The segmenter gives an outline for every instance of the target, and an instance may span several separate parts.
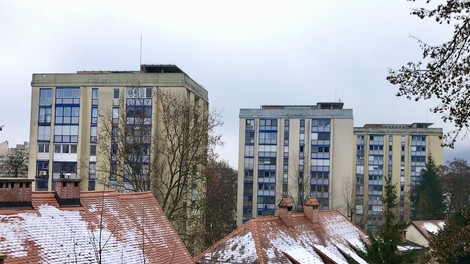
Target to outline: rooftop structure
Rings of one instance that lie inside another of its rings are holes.
[[[304,213],[292,213],[293,201],[289,198],[283,198],[279,204],[279,215],[254,218],[242,225],[233,232],[206,250],[196,257],[197,263],[309,263],[348,263],[349,259],[360,263],[367,263],[358,256],[355,250],[362,250],[363,246],[362,241],[367,239],[367,235],[358,227],[336,210],[319,211],[319,202],[313,198],[309,198],[304,204]]]
[[[239,153],[237,209],[237,224],[239,225],[251,218],[258,216],[276,215],[276,206],[284,196],[292,196],[295,204],[294,210],[302,211],[303,200],[307,197],[316,197],[320,203],[322,210],[333,209],[339,210],[346,215],[347,207],[342,191],[352,184],[353,144],[353,109],[344,109],[342,102],[319,102],[315,105],[264,105],[257,109],[240,109]]]
[[[408,224],[406,231],[406,239],[422,246],[427,247],[429,246],[429,241],[432,236],[436,234],[444,228],[445,224],[445,220],[416,220]]]
[[[382,221],[383,210],[381,200],[385,178],[397,187],[397,194],[399,201],[397,219],[402,222],[408,222],[414,219],[414,205],[410,195],[420,178],[421,170],[424,169],[428,158],[432,157],[437,165],[443,164],[442,129],[430,127],[433,123],[413,123],[411,124],[367,124],[362,127],[354,127],[354,174],[355,188],[354,206],[351,213],[355,218],[356,223],[367,225],[368,229],[375,229]]]
[[[166,217],[164,213],[151,193],[117,193],[113,191],[90,191],[79,192],[74,179],[62,179],[55,184],[57,191],[29,192],[30,206],[19,207],[17,203],[11,203],[11,196],[0,195],[0,241],[0,255],[6,255],[5,263],[97,263],[99,259],[104,263],[194,263],[191,256]],[[0,193],[5,194],[5,188],[17,191],[24,189],[31,189],[31,185],[10,184],[16,179],[0,179]],[[61,204],[60,201],[78,201],[78,203],[69,203]],[[26,194],[12,199],[24,200]]]

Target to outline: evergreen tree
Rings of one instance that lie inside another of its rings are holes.
[[[432,157],[429,157],[426,164],[426,168],[421,172],[420,179],[415,188],[416,199],[415,204],[415,220],[435,220],[444,218],[445,205],[443,199],[443,192],[441,184],[438,175],[438,169]]]
[[[397,198],[396,185],[392,185],[389,181],[387,177],[385,177],[385,181],[384,190],[382,198],[383,214],[383,223],[379,228],[376,234],[369,233],[369,243],[365,243],[365,253],[360,253],[364,259],[369,263],[374,263],[378,264],[385,263],[412,263],[416,262],[416,258],[414,252],[404,253],[400,253],[398,250],[398,245],[401,240],[401,225],[397,224],[395,212],[398,204]]]
[[[450,263],[455,264],[466,263],[470,263],[470,208],[462,208],[453,214],[447,221],[443,229],[430,239],[430,251],[434,261],[437,263]]]

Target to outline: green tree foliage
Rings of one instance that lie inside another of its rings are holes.
[[[415,204],[415,220],[434,220],[443,219],[445,210],[445,205],[443,199],[443,193],[441,184],[438,176],[439,172],[439,168],[436,166],[433,158],[429,157],[424,170],[421,171],[420,179],[415,188],[416,199]]]
[[[454,212],[458,210],[463,207],[468,207],[470,203],[470,167],[465,160],[459,159],[454,159],[453,161],[447,162],[446,166],[443,167],[442,179],[441,179],[444,191],[447,197],[448,209],[449,212]]]
[[[460,210],[452,215],[447,221],[442,231],[430,239],[430,252],[436,263],[447,263],[451,264],[470,263],[470,208],[460,209]]]
[[[414,252],[402,253],[398,252],[398,245],[401,240],[401,232],[402,226],[397,223],[395,212],[398,204],[397,200],[398,198],[396,190],[396,185],[392,185],[386,177],[382,199],[383,211],[383,223],[376,234],[369,233],[369,243],[365,243],[365,253],[361,254],[368,263],[374,263],[378,264],[383,263],[412,263],[416,262],[416,258]]]
[[[432,1],[426,0],[427,6],[434,6],[430,9],[422,8],[415,9],[410,13],[422,19],[429,18],[440,24],[451,24],[454,28],[453,35],[450,40],[435,46],[418,39],[419,44],[422,51],[422,60],[417,62],[409,62],[397,70],[390,69],[387,79],[390,83],[399,86],[398,96],[403,96],[416,101],[435,97],[441,102],[431,109],[434,113],[441,113],[443,122],[452,122],[456,126],[454,130],[445,135],[445,145],[453,146],[461,131],[469,128],[470,106],[470,83],[470,1],[454,0],[449,0],[437,5]]]

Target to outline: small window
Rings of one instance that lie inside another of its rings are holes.
[[[119,89],[118,88],[114,89],[113,99],[114,98],[115,99],[119,99]]]
[[[70,153],[77,153],[77,145],[70,145]]]
[[[78,181],[77,183],[76,181],[74,184],[75,187],[78,187],[79,185]]]
[[[30,188],[30,183],[26,183],[25,186],[25,188]]]

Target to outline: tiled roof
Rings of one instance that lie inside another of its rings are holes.
[[[60,208],[52,192],[33,192],[32,197],[33,210],[0,210],[0,254],[7,254],[6,263],[97,263],[99,249],[102,249],[101,258],[103,263],[194,263],[189,253],[166,217],[164,213],[151,193],[117,193],[113,191],[97,191],[93,192],[81,192],[81,207]]]
[[[445,220],[415,220],[417,221],[412,221],[412,223],[411,224],[415,226],[424,237],[429,240],[430,239],[432,234],[436,234],[438,232],[443,228],[445,224]]]
[[[360,263],[366,263],[355,252],[352,248],[362,249],[362,239],[367,239],[367,235],[359,228],[336,210],[319,211],[319,222],[314,224],[302,213],[292,214],[292,227],[287,227],[279,216],[259,217],[248,221],[226,237],[196,257],[196,263],[314,263],[323,263],[331,260],[335,263],[347,263],[346,254]]]

